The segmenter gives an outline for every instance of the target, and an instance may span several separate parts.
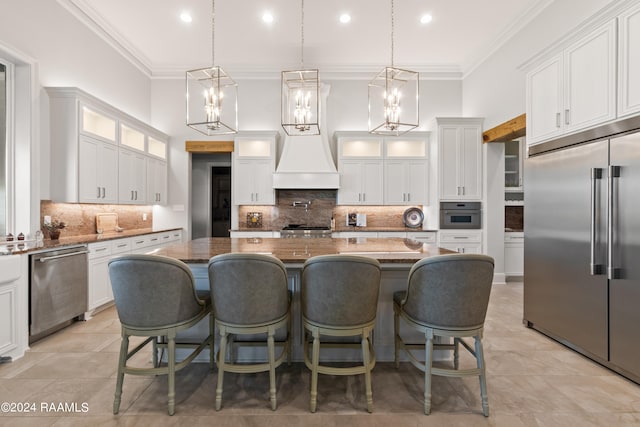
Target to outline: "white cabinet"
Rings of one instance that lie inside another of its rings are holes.
[[[613,19],[567,46],[563,51],[550,57],[527,74],[527,140],[530,145],[594,126],[615,119],[616,111],[616,20]]]
[[[124,204],[146,204],[145,191],[145,182],[146,174],[145,167],[146,165],[145,154],[129,150],[121,147],[119,150],[119,174],[118,185],[119,203]]]
[[[166,199],[166,145],[169,138],[161,132],[114,108],[94,97],[76,88],[50,88],[46,88],[50,103],[50,159],[51,165],[50,196],[53,201],[76,203],[120,203],[135,204],[158,203]],[[160,160],[153,172],[157,176],[164,176],[159,189],[155,189],[147,198],[145,194],[147,175],[145,161],[147,157]],[[155,201],[156,192],[161,200]],[[164,171],[159,169],[164,164]]]
[[[78,201],[82,203],[118,203],[118,159],[117,148],[114,144],[106,142],[84,135],[80,135],[79,140],[78,167],[78,182],[79,190]]]
[[[435,244],[437,240],[437,232],[432,232],[426,231],[428,232],[407,232],[407,237],[414,240],[424,243]]]
[[[145,160],[146,162],[146,202],[149,204],[156,204],[163,205],[167,203],[167,166],[166,162],[147,156]]]
[[[524,138],[511,141],[504,142],[505,150],[505,191],[519,192],[523,190],[523,166],[524,144]]]
[[[273,187],[273,174],[275,170],[275,134],[263,137],[239,137],[235,139],[233,157],[233,177],[232,181],[234,205],[275,205],[275,191]]]
[[[428,204],[428,190],[427,149],[428,139],[424,137],[416,138],[384,138],[384,205],[424,205]]]
[[[384,201],[383,194],[383,142],[381,138],[349,132],[337,134],[338,154],[338,171],[340,175],[340,188],[337,194],[337,205],[382,205]]]
[[[383,164],[382,160],[370,159],[364,160],[344,160],[339,163],[339,169],[341,184],[338,194],[337,205],[379,205],[383,204]]]
[[[476,230],[468,231],[466,230],[439,230],[439,247],[462,253],[471,253],[482,254],[482,230]]]
[[[88,302],[88,311],[92,311],[101,306],[112,301],[113,297],[108,270],[108,263],[111,258],[111,241],[106,242],[94,243],[88,245],[89,254],[88,255],[88,273],[89,277]]]
[[[435,118],[438,142],[438,162],[439,200],[482,200],[482,118]]]
[[[504,246],[505,268],[505,276],[522,276],[524,271],[524,233],[518,232],[510,232],[505,234]]]
[[[618,98],[618,117],[628,116],[640,112],[640,3],[636,5],[624,13],[619,17],[619,47],[618,70],[619,87]]]
[[[19,346],[19,340],[20,330],[19,323],[21,319],[20,312],[26,310],[26,307],[20,307],[20,302],[19,293],[27,291],[26,286],[23,290],[19,289],[20,283],[19,281],[22,275],[21,268],[21,255],[0,256],[0,355],[7,355],[11,352],[16,350],[20,351]]]

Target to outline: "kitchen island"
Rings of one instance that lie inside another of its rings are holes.
[[[393,292],[406,289],[409,270],[414,263],[422,259],[453,252],[433,245],[425,244],[410,239],[393,238],[295,238],[291,239],[269,238],[203,238],[169,246],[159,249],[153,253],[184,261],[193,271],[197,289],[209,289],[207,265],[210,258],[216,255],[235,252],[246,253],[259,253],[272,255],[281,260],[287,268],[289,288],[293,293],[292,310],[292,335],[293,361],[303,361],[303,334],[300,310],[300,271],[304,262],[314,256],[332,254],[348,254],[365,256],[377,259],[382,265],[381,284],[376,322],[373,339],[377,360],[382,361],[392,361],[394,356],[393,303]],[[320,355],[325,360],[340,361],[360,360],[360,351],[346,352],[331,349]],[[251,347],[238,348],[237,359],[246,361],[263,360],[266,354],[261,348]],[[207,333],[208,328],[206,319],[181,337],[185,339]],[[405,336],[414,336],[416,342],[422,342],[424,337],[410,329],[402,328],[401,333]],[[207,356],[201,356],[204,360]]]

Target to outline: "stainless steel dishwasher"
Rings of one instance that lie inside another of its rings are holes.
[[[84,314],[87,309],[88,277],[87,255],[88,251],[86,245],[76,245],[54,250],[40,252],[30,256],[30,318],[29,343],[33,342],[69,324],[75,319]]]

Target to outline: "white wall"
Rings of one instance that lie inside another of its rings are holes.
[[[490,129],[525,112],[526,92],[524,71],[518,70],[519,66],[554,42],[609,3],[612,0],[562,0],[553,2],[546,8],[525,27],[484,62],[463,79],[463,115],[485,117],[484,129]]]

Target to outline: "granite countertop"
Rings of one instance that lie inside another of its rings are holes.
[[[263,253],[273,255],[285,263],[301,264],[312,256],[331,254],[349,254],[369,256],[374,258],[382,263],[401,264],[412,264],[421,259],[437,255],[455,253],[446,249],[439,248],[435,245],[423,244],[414,241],[401,238],[363,238],[323,238],[319,239],[305,238],[291,239],[269,238],[202,238],[182,243],[173,244],[158,250],[156,254],[178,259],[186,263],[199,264],[208,262],[210,258],[216,255],[234,252],[247,253]]]
[[[399,227],[367,227],[345,226],[340,226],[330,231],[333,232],[345,232],[349,231],[366,232],[436,232],[439,230],[433,230],[429,229],[425,230],[420,228]],[[252,228],[245,227],[231,230],[231,232],[244,232],[248,231],[255,232],[278,232],[282,230],[281,228]]]
[[[62,237],[58,240],[54,240],[46,239],[39,243],[33,240],[23,241],[0,242],[0,255],[22,254],[31,252],[55,249],[71,246],[93,243],[143,235],[178,230],[182,228],[173,228],[158,230],[154,230],[150,228],[143,229],[127,230],[120,232],[116,232]]]

